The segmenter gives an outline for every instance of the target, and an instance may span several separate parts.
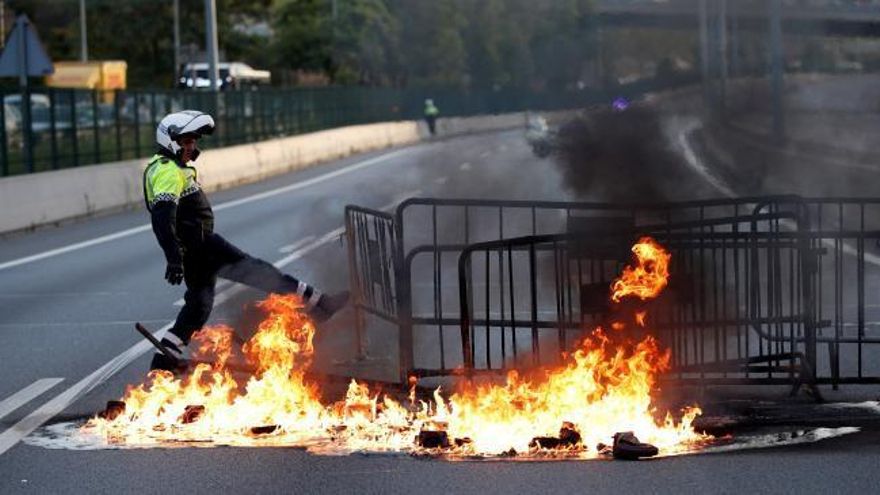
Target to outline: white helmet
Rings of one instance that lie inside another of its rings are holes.
[[[178,142],[183,137],[188,136],[199,137],[212,134],[215,126],[213,118],[209,115],[205,113],[193,110],[185,110],[167,115],[160,122],[156,131],[156,142],[162,148],[171,152],[174,156],[178,156],[182,149]]]

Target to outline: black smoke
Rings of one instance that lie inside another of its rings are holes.
[[[654,107],[642,103],[621,111],[610,108],[590,111],[562,126],[558,135],[556,161],[563,173],[565,185],[579,200],[618,202],[658,202],[670,200],[685,199],[689,193],[683,181],[692,180],[683,164],[680,156],[670,143],[664,132],[662,113]]]

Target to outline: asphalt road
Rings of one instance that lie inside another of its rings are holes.
[[[709,490],[715,492],[869,490],[876,486],[871,477],[876,468],[878,434],[870,428],[854,435],[801,446],[638,462],[572,462],[550,463],[448,462],[392,456],[317,457],[298,449],[195,448],[115,451],[50,450],[21,443],[21,438],[42,423],[88,417],[145,375],[150,352],[131,328],[138,320],[157,330],[172,321],[183,289],[168,287],[163,280],[164,262],[141,209],[92,219],[0,240],[0,359],[3,379],[0,384],[0,455],[0,492],[205,492],[209,491],[382,493],[391,491],[448,492],[675,492]],[[329,291],[347,287],[344,246],[337,239],[346,203],[384,209],[409,196],[454,197],[495,197],[513,199],[566,199],[552,163],[533,158],[519,131],[466,137],[355,157],[212,195],[219,232],[248,252],[273,262],[286,261],[285,269]],[[317,337],[319,361],[329,368],[353,355],[353,340],[344,314]],[[240,303],[252,295],[246,292],[232,295],[215,310],[213,321],[235,321],[240,315]],[[379,337],[371,340],[370,354],[380,359],[390,350]],[[21,260],[55,249],[68,250],[29,262]],[[121,232],[128,233],[106,241],[106,236]],[[210,164],[202,164],[204,174],[210,174]],[[95,242],[79,249],[77,243]],[[382,369],[367,372],[381,375]]]

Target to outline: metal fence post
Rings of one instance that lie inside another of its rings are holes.
[[[253,130],[254,128],[253,138],[260,140],[263,136],[263,100],[261,91],[253,94],[254,109],[253,114],[254,123]]]
[[[22,94],[21,106],[22,110],[23,157],[24,170],[28,173],[33,173],[33,158],[32,154],[33,150],[32,145],[33,141],[31,115],[31,106],[30,89],[25,87]]]
[[[818,258],[818,254],[806,237],[801,240],[802,266],[803,273],[802,280],[802,294],[803,302],[802,316],[804,328],[805,357],[806,363],[809,367],[807,371],[809,383],[815,383],[817,366],[817,327],[815,315],[816,305],[816,297],[814,287],[816,281]]]
[[[784,89],[784,50],[782,34],[782,5],[781,0],[769,0],[770,31],[769,35],[770,53],[770,73],[771,103],[773,130],[773,136],[779,143],[785,139]]]
[[[158,123],[157,119],[156,98],[156,93],[151,91],[150,100],[151,100],[150,107],[151,126],[150,131],[156,129]]]
[[[74,89],[69,90],[71,111],[70,115],[72,150],[74,167],[79,166],[79,151],[77,118],[76,105],[76,93]]]
[[[135,142],[134,147],[135,153],[135,157],[140,157],[141,155],[140,149],[141,147],[140,131],[139,104],[139,96],[137,92],[133,92],[131,96],[133,99],[133,106],[134,138]]]
[[[56,107],[57,103],[56,94],[56,90],[52,88],[49,88],[50,109],[49,107],[50,115],[50,132],[51,154],[51,162],[53,170],[58,168],[58,153],[56,133]]]
[[[399,376],[400,382],[403,386],[407,385],[409,372],[413,367],[413,336],[412,299],[410,279],[411,274],[404,255],[404,243],[402,217],[402,212],[399,207],[395,217],[394,231],[398,241],[394,247],[394,269],[397,286],[399,292],[397,312],[399,320],[398,351],[399,361]]]
[[[120,105],[121,91],[117,89],[113,92],[114,98],[114,118],[115,128],[116,150],[116,155],[117,161],[121,161],[123,153],[122,150],[121,124],[120,119]]]
[[[249,123],[247,117],[247,110],[249,93],[243,92],[240,99],[239,128],[237,138],[238,142],[242,142],[246,141],[249,135]]]
[[[98,131],[98,90],[91,90],[92,114],[92,122],[93,140],[95,164],[101,163],[100,146],[100,139]]]
[[[357,268],[354,233],[354,227],[352,219],[354,213],[347,206],[345,214],[345,233],[347,245],[349,276],[349,283],[353,293],[352,304],[354,311],[355,335],[355,347],[356,359],[361,360],[365,359],[366,355],[365,342],[365,326],[363,306],[363,291],[357,275]]]
[[[473,342],[472,331],[472,316],[473,308],[471,304],[471,294],[469,281],[472,279],[471,266],[471,252],[466,249],[459,255],[458,266],[459,300],[461,320],[460,325],[460,332],[462,344],[463,363],[465,369],[469,374],[473,371],[475,364],[472,349]],[[434,256],[440,256],[441,252],[437,252]]]
[[[221,143],[226,146],[230,145],[229,135],[231,118],[230,117],[230,107],[229,102],[234,89],[231,89],[220,94],[221,104],[220,106],[223,110],[222,118],[224,123],[222,128],[219,133],[221,138]],[[221,116],[217,114],[217,121],[219,122]]]
[[[3,122],[0,126],[0,152],[0,176],[6,176],[9,174],[8,157],[8,142],[6,130],[5,99],[5,94],[0,93],[0,99],[3,103],[0,107],[0,122]]]

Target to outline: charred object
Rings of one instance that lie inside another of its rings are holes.
[[[450,447],[450,443],[447,431],[437,430],[421,430],[416,438],[416,442],[420,447],[428,449],[446,449]]]
[[[614,435],[611,451],[612,455],[615,459],[628,460],[637,460],[641,458],[655,457],[659,452],[656,446],[646,443],[641,443],[632,431],[619,432]]]
[[[205,411],[205,407],[202,405],[187,405],[185,408],[183,413],[180,418],[180,422],[184,424],[190,424],[195,422],[202,417]]]
[[[252,427],[249,432],[253,435],[265,435],[273,433],[278,429],[278,425],[272,424],[274,425],[265,425]]]
[[[105,410],[99,413],[99,417],[106,420],[111,421],[115,420],[116,418],[125,413],[126,407],[125,402],[116,400],[112,400],[107,402]]]
[[[530,449],[546,449],[550,450],[563,449],[573,449],[582,447],[582,438],[572,422],[564,422],[560,429],[558,437],[549,437],[543,436],[533,438],[529,444]]]

